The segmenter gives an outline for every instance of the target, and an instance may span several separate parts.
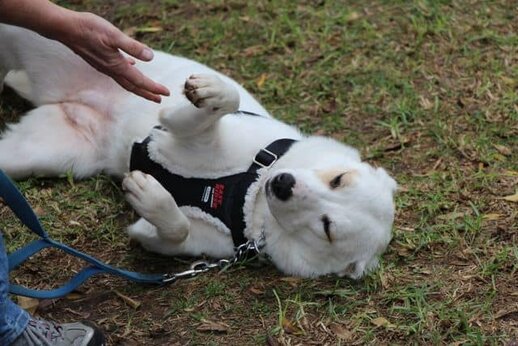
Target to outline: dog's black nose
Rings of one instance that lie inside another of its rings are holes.
[[[273,178],[271,182],[271,188],[275,196],[280,200],[285,201],[289,199],[292,195],[292,189],[295,184],[295,179],[292,174],[286,173],[281,173]]]

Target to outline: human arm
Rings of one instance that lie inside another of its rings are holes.
[[[153,51],[143,44],[127,36],[109,22],[91,13],[70,11],[46,0],[0,0],[0,22],[23,27],[34,31],[50,39],[57,40],[67,46],[97,70],[109,76],[125,89],[145,98],[159,103],[162,95],[169,96],[169,90],[164,86],[153,81],[145,76],[135,67],[133,59],[128,59],[123,56],[119,49],[140,60],[148,61],[153,58]]]

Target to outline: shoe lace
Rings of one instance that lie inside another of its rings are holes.
[[[42,320],[31,319],[28,324],[28,327],[32,329],[33,332],[43,338],[47,342],[53,342],[59,340],[64,340],[63,331],[63,327],[56,323],[50,321]]]

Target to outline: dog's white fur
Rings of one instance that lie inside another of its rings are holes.
[[[263,233],[266,244],[264,250],[280,270],[288,274],[312,277],[332,273],[358,278],[377,264],[377,258],[389,244],[394,214],[393,195],[397,183],[383,170],[362,162],[357,150],[328,138],[303,136],[295,129],[270,117],[264,108],[235,81],[205,66],[190,60],[158,52],[151,63],[137,64],[144,74],[169,87],[173,94],[160,105],[148,102],[125,91],[109,78],[94,70],[65,46],[20,28],[0,24],[0,84],[6,75],[6,83],[36,106],[16,124],[10,124],[0,140],[0,168],[16,179],[33,175],[54,177],[70,170],[78,179],[103,172],[122,178],[128,170],[130,149],[134,141],[141,140],[152,131],[153,141],[150,146],[156,159],[166,167],[186,176],[213,178],[245,171],[258,151],[278,138],[291,138],[299,140],[268,170],[262,169],[260,178],[253,186],[246,199],[248,225],[244,234],[250,239],[259,239]],[[208,220],[187,207],[178,207],[170,194],[151,176],[135,171],[126,175],[123,184],[128,201],[142,218],[128,228],[128,234],[149,250],[169,255],[207,255],[226,258],[234,253],[231,237],[213,220]],[[273,178],[281,173],[290,173],[296,180],[290,199],[284,201],[265,191]],[[260,117],[229,114],[239,109],[265,115]],[[151,130],[159,121],[169,132]],[[328,235],[324,230],[323,215],[330,221]],[[184,87],[189,90],[192,103],[183,95]]]

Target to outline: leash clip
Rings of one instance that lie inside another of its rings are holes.
[[[164,283],[172,283],[179,279],[186,278],[192,278],[198,275],[198,274],[206,272],[213,268],[221,268],[221,262],[226,260],[221,260],[217,262],[211,263],[206,261],[200,260],[201,261],[196,261],[191,264],[189,269],[182,272],[176,273],[164,274],[162,281]]]
[[[251,240],[243,244],[242,244],[235,249],[235,253],[233,257],[228,259],[222,259],[212,262],[202,260],[196,261],[191,264],[189,269],[182,272],[164,274],[162,278],[162,283],[169,284],[176,282],[178,279],[191,278],[195,277],[212,269],[217,268],[223,271],[241,261],[245,260],[252,250],[257,255],[262,247],[255,240]],[[263,234],[259,242],[263,241],[264,235]]]

